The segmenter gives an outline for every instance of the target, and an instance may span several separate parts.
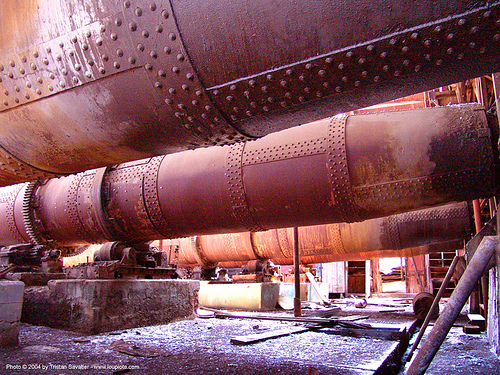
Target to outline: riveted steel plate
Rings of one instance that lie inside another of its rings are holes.
[[[242,144],[230,145],[226,161],[227,179],[227,185],[229,197],[234,215],[246,229],[252,232],[265,230],[256,223],[249,209],[245,194],[243,179],[242,162],[245,144],[241,143]]]
[[[348,222],[359,221],[357,210],[353,197],[352,187],[350,181],[347,162],[345,133],[347,117],[333,117],[330,122],[328,129],[328,141],[327,145],[328,155],[328,177],[331,185],[333,204],[335,205],[339,222]]]
[[[168,239],[180,237],[171,227],[171,226],[166,219],[159,202],[158,191],[158,174],[161,163],[165,156],[151,158],[149,161],[148,167],[144,175],[143,185],[144,187],[144,203],[150,219],[158,233]]]
[[[4,189],[0,194],[0,203],[5,204],[5,210],[4,214],[7,225],[8,231],[11,236],[11,238],[19,244],[26,242],[21,235],[16,225],[15,218],[15,204],[17,195],[24,189],[26,188],[27,184],[18,184]],[[3,242],[2,245],[6,245]]]
[[[390,32],[380,37],[355,44],[289,64],[275,67],[269,67],[258,73],[221,84],[213,86],[208,89],[210,95],[221,109],[236,123],[243,122],[256,115],[266,115],[291,110],[297,107],[329,97],[341,96],[346,93],[388,83],[410,77],[436,74],[441,68],[462,64],[473,63],[482,56],[495,56],[500,44],[500,6],[498,2],[493,4],[409,28]]]
[[[265,148],[248,151],[244,151],[242,165],[243,166],[258,164],[306,156],[324,153],[326,142],[327,144],[327,138],[322,138],[294,142],[293,144],[277,145]]]

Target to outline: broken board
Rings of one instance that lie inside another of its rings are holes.
[[[307,331],[309,330],[309,328],[303,327],[293,327],[291,328],[283,329],[279,330],[275,330],[261,333],[243,336],[238,336],[231,338],[230,342],[234,345],[247,345],[252,344],[270,339]]]

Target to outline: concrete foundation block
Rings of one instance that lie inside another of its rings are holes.
[[[17,281],[10,281],[0,280],[0,347],[14,346],[18,345],[19,324],[23,303],[23,297],[24,283]]]
[[[90,334],[151,325],[165,324],[174,321],[187,318],[192,318],[198,306],[198,292],[200,287],[198,281],[178,280],[165,280],[124,279],[120,280],[54,280],[49,282],[47,287],[37,287],[27,288],[25,292],[22,320],[30,324],[47,326]]]
[[[279,297],[279,283],[252,283],[230,284],[211,284],[208,282],[201,282],[199,300],[201,306],[216,308],[238,309],[258,311],[275,310]]]

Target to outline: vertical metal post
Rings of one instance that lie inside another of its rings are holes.
[[[406,375],[419,375],[424,374],[448,333],[466,302],[468,297],[478,282],[485,270],[492,256],[495,252],[498,246],[498,237],[491,237],[484,237],[471,260],[447,304],[421,348],[407,370]]]
[[[294,306],[294,317],[301,317],[301,309],[300,286],[300,262],[299,245],[298,228],[293,226],[293,238],[294,260],[294,283],[295,287]]]
[[[455,256],[451,264],[443,281],[439,290],[423,323],[408,355],[408,360],[410,360],[413,353],[418,346],[423,335],[432,317],[439,306],[439,302],[443,295],[450,281],[456,266],[458,262],[459,256]]]
[[[366,298],[370,298],[371,294],[371,262],[370,260],[366,260],[365,263],[365,294]]]

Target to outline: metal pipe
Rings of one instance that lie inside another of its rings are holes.
[[[495,252],[498,246],[498,237],[491,237],[484,237],[451,296],[447,304],[421,348],[407,370],[406,375],[419,375],[425,373],[431,362],[444,340],[467,300],[472,291],[483,274],[490,259]]]
[[[348,259],[360,253],[370,254],[374,257],[386,255],[388,250],[400,250],[397,256],[405,249],[451,241],[467,240],[471,234],[471,221],[468,203],[464,202],[377,219],[368,220],[360,223],[343,224],[330,224],[299,228],[302,263],[324,263]],[[180,250],[179,255],[180,264],[195,264],[197,256],[201,254],[205,260],[213,263],[235,261],[248,261],[258,259],[270,259],[277,264],[292,264],[292,229],[281,228],[263,232],[250,232],[204,236],[196,236],[200,246],[194,249],[189,238],[181,239],[165,240],[165,246],[178,246]],[[463,242],[454,245],[453,250],[463,246]]]
[[[0,186],[99,167],[193,148],[234,143],[333,115],[497,71],[499,42],[497,20],[500,14],[499,1],[432,0],[418,1],[387,0],[382,7],[379,2],[344,1],[342,7],[329,1],[208,0],[182,1],[146,0],[58,0],[58,11],[53,13],[53,0],[40,0],[22,3],[16,0],[2,0],[0,4],[2,19],[0,26]]]
[[[299,241],[298,228],[294,226],[293,231],[293,249],[294,259],[293,257],[294,263],[294,316],[297,317],[301,316],[301,302],[300,279],[300,262]]]
[[[317,225],[327,223],[360,221],[454,201],[463,201],[493,194],[496,188],[496,168],[491,136],[484,109],[477,105],[462,105],[332,118],[272,134],[258,140],[231,146],[207,148],[121,164],[105,170],[92,170],[75,175],[46,181],[31,189],[18,185],[0,190],[0,234],[1,246],[31,242],[34,233],[37,242],[60,247],[111,241],[133,242],[207,234],[266,230],[274,228]],[[393,234],[395,239],[406,236],[397,225]]]
[[[438,309],[439,303],[453,275],[456,266],[458,262],[459,256],[455,256],[443,280],[439,290],[437,294],[434,299],[430,309],[429,310],[416,338],[408,354],[408,362],[411,358],[413,353],[418,346],[432,317],[434,316]]]

